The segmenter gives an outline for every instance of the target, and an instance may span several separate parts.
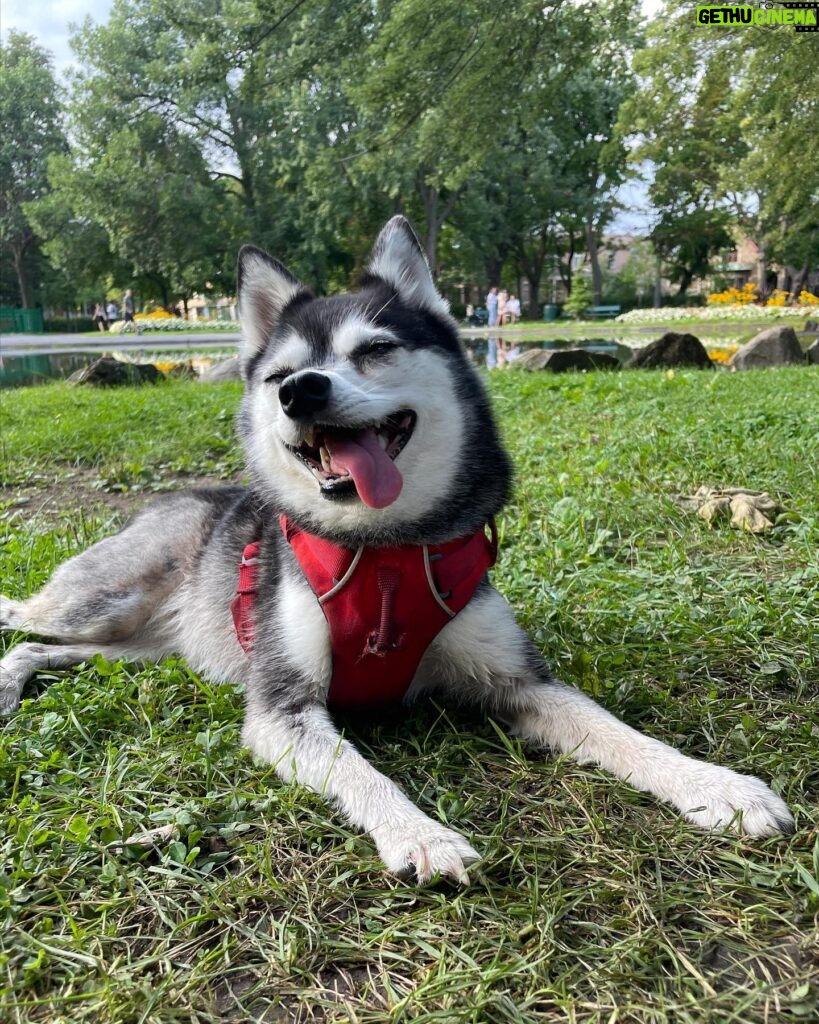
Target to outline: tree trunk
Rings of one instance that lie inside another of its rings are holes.
[[[25,266],[25,255],[30,243],[31,239],[27,238],[22,241],[12,243],[12,252],[13,262],[19,289],[22,308],[31,308],[31,297],[27,272]]]
[[[569,248],[567,254],[567,259],[565,262],[558,258],[558,270],[566,291],[567,297],[571,294],[573,274],[573,259],[576,249],[574,235],[569,235]]]
[[[653,303],[653,308],[660,308],[662,301],[662,266],[660,257],[657,255],[656,266],[656,271],[654,280]]]
[[[602,289],[603,285],[602,272],[599,261],[598,242],[595,230],[590,217],[585,224],[586,247],[589,256],[592,274],[592,284],[594,304],[599,306],[602,302]]]
[[[535,277],[526,275],[529,282],[530,295],[528,307],[530,318],[534,320],[541,320],[540,309],[539,289],[541,277],[540,274]]]
[[[422,240],[432,276],[436,278],[437,264],[438,214],[438,205],[439,193],[437,188],[426,183],[419,174],[418,187],[423,205],[426,231]]]
[[[760,242],[758,246],[757,269],[757,287],[761,298],[767,298],[768,293],[767,272],[767,254],[764,242]]]
[[[439,205],[441,194],[437,187],[426,182],[420,173],[418,179],[418,188],[423,204],[426,223],[426,232],[423,242],[425,251],[433,279],[437,278],[437,247],[440,230],[451,212],[458,198],[463,193],[463,188],[457,189],[449,194],[443,204]]]
[[[493,286],[499,287],[503,261],[495,252],[494,254],[485,255],[483,259],[487,284],[487,289]]]
[[[808,276],[810,268],[810,262],[807,257],[802,267],[795,277],[792,284],[791,301],[796,302],[805,286]]]
[[[693,272],[687,267],[683,269],[678,291],[678,297],[685,297],[687,294],[688,288],[693,278]]]

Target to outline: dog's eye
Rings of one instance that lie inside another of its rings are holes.
[[[288,368],[282,368],[284,369],[276,370],[264,378],[264,382],[278,385],[295,371]]]
[[[391,342],[382,340],[375,340],[358,350],[356,354],[357,358],[378,358],[387,355],[394,350],[395,346]]]

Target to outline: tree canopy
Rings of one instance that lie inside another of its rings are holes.
[[[643,33],[638,0],[518,0],[502,9],[488,0],[386,0],[116,0],[107,23],[80,25],[72,40],[78,63],[61,98],[48,57],[32,39],[11,34],[3,47],[2,246],[18,273],[0,278],[4,299],[27,303],[44,294],[29,279],[57,274],[80,297],[130,285],[167,306],[206,288],[231,292],[234,252],[246,240],[272,251],[321,292],[344,288],[357,273],[381,221],[398,211],[415,221],[440,286],[456,295],[462,285],[527,284],[532,309],[537,309],[545,277],[559,274],[569,290],[577,257],[586,258],[597,303],[607,280],[598,251],[621,209],[622,185],[648,166],[654,221],[649,239],[682,294],[741,229],[758,243],[766,259],[809,273],[819,260],[817,227],[819,86],[814,36],[783,28],[737,26],[710,32],[690,30],[690,5],[668,0],[665,15]]]

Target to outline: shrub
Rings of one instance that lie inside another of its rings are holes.
[[[57,317],[44,320],[43,330],[47,333],[80,333],[94,331],[96,326],[92,318],[88,317],[69,318],[65,317]]]
[[[573,279],[571,292],[564,305],[564,313],[573,319],[582,319],[584,314],[593,303],[593,296],[591,288],[585,278],[577,276]]]

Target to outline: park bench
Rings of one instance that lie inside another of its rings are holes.
[[[620,314],[621,310],[621,305],[599,305],[589,307],[586,313],[587,317],[594,319],[600,319],[613,318]]]

